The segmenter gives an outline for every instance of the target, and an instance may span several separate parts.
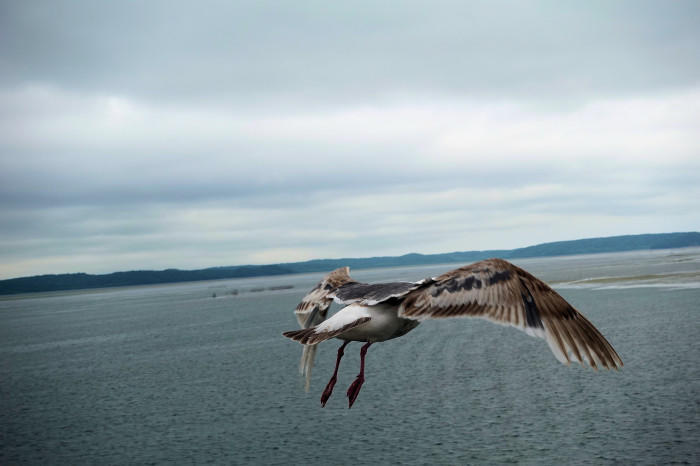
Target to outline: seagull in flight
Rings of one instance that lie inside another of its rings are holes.
[[[301,329],[282,333],[287,337],[304,345],[300,367],[308,388],[317,344],[334,337],[344,341],[338,350],[335,369],[321,396],[321,403],[324,407],[333,391],[337,378],[338,368],[346,346],[352,341],[365,342],[360,351],[360,372],[347,391],[349,407],[353,405],[364,382],[365,355],[372,344],[403,336],[419,325],[423,320],[435,318],[478,317],[500,324],[512,326],[532,336],[545,339],[557,360],[567,365],[573,360],[582,364],[587,363],[594,368],[619,369],[623,364],[621,358],[595,326],[548,285],[526,271],[505,260],[494,258],[477,262],[445,273],[437,277],[414,282],[402,282],[371,284],[359,283],[350,277],[348,267],[339,268],[326,275],[302,300],[294,311]],[[346,306],[326,320],[327,312],[333,300]]]

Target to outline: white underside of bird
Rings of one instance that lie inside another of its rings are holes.
[[[372,306],[366,306],[358,304],[352,304],[345,307],[328,319],[316,327],[316,333],[333,332],[363,319],[370,319],[345,331],[336,337],[343,340],[370,342],[381,342],[392,338],[404,324],[405,320],[398,317],[398,306],[394,305],[379,304]]]

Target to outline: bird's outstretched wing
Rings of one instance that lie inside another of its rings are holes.
[[[399,317],[421,320],[430,318],[465,317],[480,317],[500,324],[509,325],[546,340],[557,359],[567,364],[573,359],[581,363],[586,361],[593,367],[618,368],[623,365],[621,358],[594,325],[549,286],[526,271],[504,260],[498,259],[487,259],[446,273],[426,283],[419,288],[408,293],[399,307]]]
[[[296,317],[302,329],[307,329],[315,326],[326,320],[326,316],[333,299],[330,294],[338,289],[341,285],[354,282],[350,277],[348,267],[343,267],[335,270],[326,275],[302,300],[296,307],[294,311]],[[305,345],[303,351],[300,363],[300,373],[305,377],[306,381],[305,387],[308,392],[310,382],[312,369],[316,352],[316,346],[311,346]]]
[[[302,300],[296,307],[294,312],[301,327],[308,328],[318,324],[324,320],[328,310],[333,301],[331,294],[337,290],[342,285],[350,283],[356,283],[351,278],[349,274],[349,267],[343,267],[335,270],[326,275]]]

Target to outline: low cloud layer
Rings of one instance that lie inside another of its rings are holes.
[[[560,3],[503,3],[475,8],[453,3],[342,7],[327,4],[209,3],[196,7],[179,3],[137,5],[55,2],[3,5],[0,88],[0,278],[47,273],[267,263],[329,257],[386,255],[516,247],[548,241],[617,234],[698,230],[700,219],[695,200],[700,198],[700,76],[698,68],[698,9],[695,3],[593,3],[574,7]]]

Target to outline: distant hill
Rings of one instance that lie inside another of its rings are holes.
[[[665,249],[700,246],[700,233],[696,232],[631,235],[584,239],[546,243],[517,249],[458,252],[425,255],[414,253],[398,256],[361,258],[321,259],[300,262],[265,265],[250,265],[217,267],[195,270],[130,271],[96,275],[82,273],[46,275],[0,280],[0,295],[23,293],[170,283],[219,279],[278,275],[329,271],[345,265],[355,269],[450,263],[467,263],[491,257],[499,257],[507,259],[644,250]]]

